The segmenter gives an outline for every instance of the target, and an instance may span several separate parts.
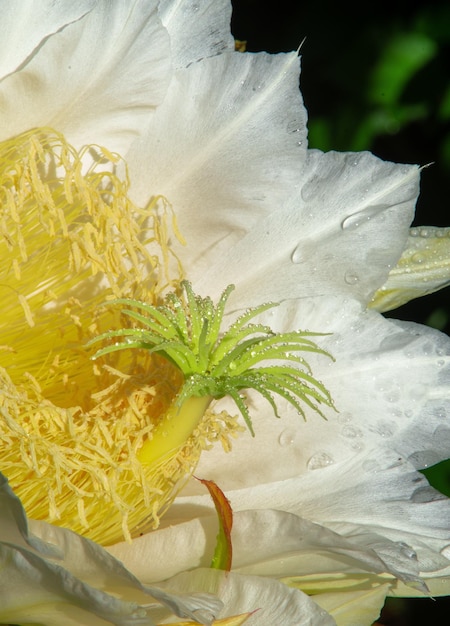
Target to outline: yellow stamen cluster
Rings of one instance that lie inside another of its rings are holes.
[[[138,450],[169,407],[182,382],[179,371],[159,356],[128,351],[108,356],[103,366],[91,361],[86,342],[106,329],[123,327],[124,321],[113,308],[102,306],[108,298],[136,298],[156,303],[162,291],[171,284],[167,276],[170,253],[165,236],[165,223],[151,210],[165,202],[157,197],[145,212],[137,209],[128,198],[128,182],[114,174],[119,158],[93,145],[78,153],[61,136],[50,129],[37,129],[0,144],[0,282],[1,316],[0,423],[1,468],[31,517],[66,526],[105,545],[139,532],[141,526],[157,525],[160,512],[165,509],[182,481],[195,465],[202,448],[215,438],[227,439],[220,431],[230,429],[229,418],[208,420],[208,434],[190,438],[182,448],[153,465],[142,466]]]

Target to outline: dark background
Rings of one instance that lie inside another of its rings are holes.
[[[277,52],[295,50],[303,41],[301,87],[309,117],[309,146],[326,150],[369,150],[385,160],[424,165],[433,164],[422,172],[421,192],[414,224],[450,226],[449,196],[450,186],[450,2],[382,2],[363,3],[358,7],[347,3],[318,0],[280,0],[263,4],[258,0],[234,0],[232,27],[235,38],[247,41],[246,50]],[[434,601],[429,599],[389,600],[379,622],[385,626],[419,626],[449,623],[450,597]],[[393,312],[394,317],[428,324],[450,334],[450,287],[438,293],[416,300]],[[436,487],[450,495],[450,464],[445,463],[426,473]]]

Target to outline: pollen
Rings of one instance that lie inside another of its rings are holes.
[[[44,128],[25,133],[0,144],[0,296],[1,300],[0,437],[3,470],[30,517],[67,527],[105,545],[130,537],[158,525],[160,517],[195,466],[201,451],[215,440],[229,441],[227,433],[234,428],[228,415],[213,416],[179,448],[150,466],[141,464],[138,453],[170,405],[183,382],[179,370],[164,358],[131,350],[109,355],[98,362],[92,361],[88,341],[108,329],[121,328],[129,322],[117,310],[104,304],[115,298],[133,298],[156,304],[166,288],[176,289],[182,271],[169,246],[170,228],[170,207],[164,198],[154,197],[144,211],[130,201],[126,169],[119,157],[93,145],[77,152],[58,132]]]

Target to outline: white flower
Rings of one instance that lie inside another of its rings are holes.
[[[168,0],[116,3],[87,1],[76,3],[30,2],[2,7],[6,36],[0,45],[2,117],[0,140],[8,140],[35,127],[53,127],[77,148],[95,143],[120,153],[127,164],[134,204],[157,206],[160,196],[170,203],[186,245],[173,238],[171,245],[195,289],[216,299],[228,282],[237,284],[230,307],[236,311],[271,300],[282,302],[279,308],[266,313],[266,322],[276,331],[304,329],[328,334],[319,343],[337,359],[332,363],[313,353],[309,364],[331,393],[339,413],[328,411],[326,422],[312,412],[305,424],[289,405],[278,421],[258,398],[251,399],[255,438],[244,432],[226,454],[219,445],[203,454],[195,474],[215,481],[224,489],[235,511],[233,573],[208,570],[215,541],[217,519],[209,499],[194,481],[175,500],[160,529],[109,549],[137,578],[92,542],[43,522],[30,521],[30,535],[19,503],[4,483],[1,552],[0,622],[78,624],[144,624],[175,618],[147,601],[147,595],[167,603],[178,613],[207,623],[213,613],[224,617],[253,611],[246,624],[330,625],[333,619],[296,588],[321,595],[314,599],[341,624],[371,624],[387,594],[422,593],[426,583],[433,594],[449,592],[449,501],[430,488],[418,469],[448,457],[448,371],[450,346],[446,336],[422,327],[388,321],[366,307],[405,249],[418,188],[418,168],[384,163],[369,154],[324,154],[306,149],[306,116],[298,89],[298,56],[235,53],[229,30],[230,7],[225,0]],[[109,266],[102,279],[110,290],[138,288],[141,264],[154,262],[140,248],[141,261],[130,260],[132,278],[122,284]],[[148,584],[166,579],[169,590],[218,594],[225,604],[221,614],[211,596],[168,597]],[[120,220],[110,230],[119,237],[109,247],[122,251],[140,247],[140,233],[123,236]],[[30,472],[50,471],[30,457]],[[30,325],[35,310],[20,300]],[[59,307],[45,303],[43,311],[52,314]],[[35,607],[45,588],[45,606]],[[162,258],[168,272],[176,262]],[[77,285],[70,283],[75,295],[85,294]],[[97,157],[85,154],[84,168]],[[77,513],[83,526],[84,503]]]

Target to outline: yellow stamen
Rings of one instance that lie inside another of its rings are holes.
[[[163,458],[150,463],[147,443],[153,433],[166,431],[157,425],[170,409],[183,381],[177,369],[159,357],[132,351],[108,356],[102,364],[92,362],[85,343],[106,329],[124,327],[120,314],[103,305],[107,299],[129,297],[156,303],[167,287],[175,288],[178,280],[169,280],[169,266],[177,265],[167,242],[169,236],[167,224],[153,209],[168,207],[163,198],[155,197],[145,211],[137,209],[128,198],[128,182],[114,174],[120,158],[92,145],[78,154],[62,136],[49,129],[37,129],[0,144],[0,279],[1,317],[0,422],[1,467],[31,518],[57,523],[107,545],[158,523],[159,516],[167,507],[183,480],[192,472],[202,450],[215,438],[226,441],[233,422],[220,416],[208,419],[207,429],[200,423],[191,436],[173,441]],[[93,151],[99,156],[91,167],[85,165]]]

